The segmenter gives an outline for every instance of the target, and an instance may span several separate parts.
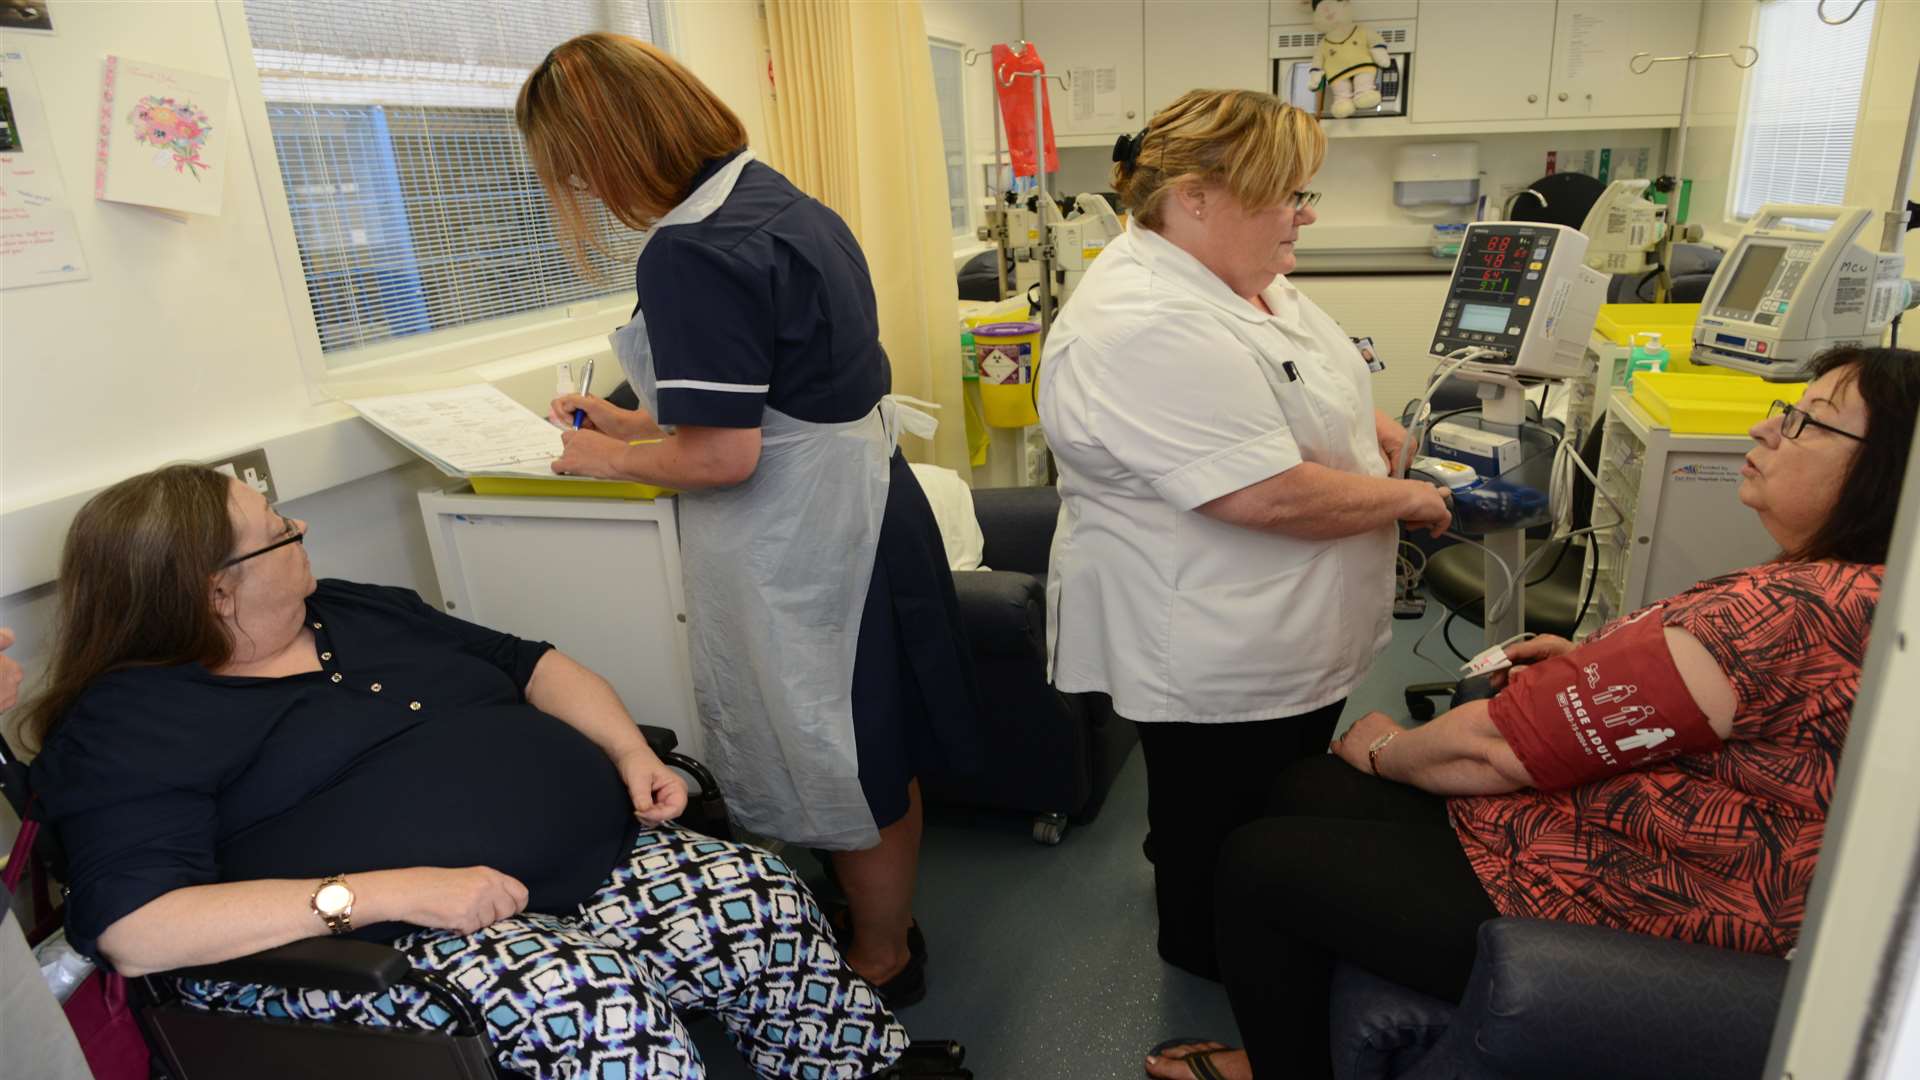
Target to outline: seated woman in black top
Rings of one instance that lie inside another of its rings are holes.
[[[25,718],[29,737],[45,746],[32,768],[33,786],[72,863],[66,926],[77,948],[130,975],[208,964],[332,931],[385,940],[474,997],[504,1066],[532,1076],[701,1076],[704,1070],[677,1014],[688,1008],[718,1013],[759,1076],[870,1076],[897,1058],[908,1038],[870,987],[846,966],[813,899],[781,859],[751,847],[709,840],[666,824],[686,806],[684,783],[653,754],[607,682],[543,642],[526,642],[440,613],[406,590],[314,579],[303,546],[306,524],[281,517],[252,489],[199,466],[173,466],[120,483],[93,498],[74,520],[60,567],[61,620],[48,687]],[[357,996],[184,981],[187,1001],[256,1015],[446,1026],[452,1017],[409,991]]]

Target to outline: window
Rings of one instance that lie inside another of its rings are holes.
[[[545,310],[626,292],[639,238],[607,217],[597,279],[580,276],[559,243],[550,210],[512,120],[518,86],[552,46],[580,33],[605,29],[656,40],[648,0],[550,0],[537,4],[489,0],[245,0],[248,30],[322,352],[329,368],[354,360],[353,351],[396,339]]]
[[[1868,0],[1858,16],[1841,26],[1827,26],[1818,18],[1816,0],[1769,0],[1758,7],[1757,61],[1750,75],[1735,178],[1734,216],[1744,221],[1766,203],[1842,205],[1877,3]]]
[[[941,125],[943,150],[949,196],[951,231],[955,237],[972,237],[967,172],[967,149],[961,51],[959,46],[933,41],[930,45],[934,85]]]

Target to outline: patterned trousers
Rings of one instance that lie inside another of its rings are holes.
[[[418,930],[393,942],[415,968],[438,973],[469,996],[483,1017],[501,1066],[540,1080],[701,1080],[706,1072],[680,1018],[689,1010],[717,1014],[755,1073],[767,1080],[856,1080],[876,1074],[900,1056],[910,1040],[872,989],[845,964],[819,908],[789,866],[770,853],[668,826],[640,833],[628,859],[615,867],[607,883],[570,918],[522,913],[468,935],[446,930]],[[351,994],[228,982],[179,981],[184,1002],[191,1006],[275,1019],[346,1020],[366,1025],[448,1029],[454,1018],[414,988],[402,986],[382,994]]]

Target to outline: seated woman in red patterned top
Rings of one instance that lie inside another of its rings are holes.
[[[1146,1060],[1149,1076],[1186,1080],[1329,1076],[1328,991],[1333,961],[1342,957],[1394,982],[1452,1001],[1461,995],[1473,964],[1478,924],[1498,916],[1557,918],[1779,956],[1796,942],[1861,671],[1920,401],[1920,352],[1842,347],[1823,355],[1797,407],[1780,404],[1755,428],[1739,494],[1784,552],[1776,561],[1720,577],[1604,626],[1583,645],[1541,636],[1506,650],[1517,666],[1503,692],[1406,731],[1381,712],[1364,715],[1333,747],[1334,755],[1283,771],[1268,816],[1236,832],[1221,855],[1217,954],[1246,1050],[1205,1042],[1165,1048]]]

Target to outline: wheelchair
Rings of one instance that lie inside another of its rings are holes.
[[[228,961],[129,980],[129,994],[154,1057],[155,1075],[176,1080],[256,1080],[261,1076],[336,1080],[341,1076],[405,1077],[409,1080],[524,1080],[498,1064],[484,1021],[475,1005],[439,974],[414,969],[400,952],[377,942],[314,937]],[[451,1016],[449,1030],[425,1030],[337,1021],[274,1020],[196,1009],[182,1003],[173,985],[178,978],[254,983],[351,994],[378,993],[409,986]],[[732,839],[723,797],[711,772],[701,762],[677,752],[677,735],[667,728],[640,726],[656,755],[695,782],[681,824],[720,839]],[[900,1060],[870,1080],[972,1080],[961,1044],[949,1040],[914,1043]],[[0,788],[22,821],[30,811],[25,767],[0,739]],[[62,861],[52,837],[44,831],[35,843],[34,859],[58,876]],[[59,925],[42,886],[35,942]]]

